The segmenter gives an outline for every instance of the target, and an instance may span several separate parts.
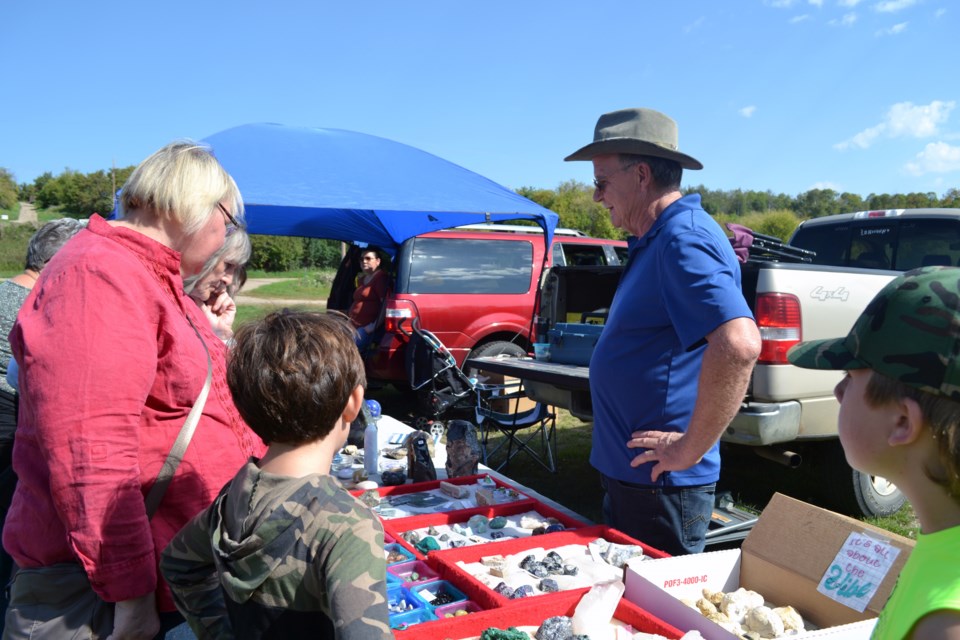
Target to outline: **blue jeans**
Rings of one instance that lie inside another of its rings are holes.
[[[178,612],[159,612],[161,627],[160,631],[154,640],[195,640],[196,636]]]
[[[607,524],[648,545],[673,555],[680,555],[703,552],[705,545],[705,535],[711,522],[716,484],[676,487],[627,483],[601,475],[601,481],[605,491],[603,502],[603,515]]]

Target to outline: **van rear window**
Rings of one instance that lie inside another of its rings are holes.
[[[524,294],[530,290],[533,266],[533,249],[530,242],[442,238],[415,238],[412,247],[409,271],[408,292],[414,294]]]

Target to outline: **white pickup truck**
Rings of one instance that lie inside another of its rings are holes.
[[[742,265],[742,290],[755,314],[764,344],[741,410],[721,438],[725,448],[747,448],[761,456],[809,471],[811,479],[821,485],[824,501],[835,509],[858,515],[885,515],[897,511],[905,500],[897,488],[886,480],[853,471],[845,462],[836,434],[838,404],[832,392],[842,373],[801,369],[788,364],[785,352],[798,341],[844,336],[865,306],[883,286],[900,272],[929,264],[960,265],[960,209],[919,209],[858,212],[813,219],[800,224],[787,246],[815,252],[811,263],[795,262],[763,250]],[[539,329],[542,336],[555,322],[571,322],[590,321],[590,313],[609,306],[622,267],[569,267],[552,269],[542,288]],[[525,380],[527,393],[536,399],[564,407],[583,420],[591,419],[588,367],[525,361],[510,373]]]

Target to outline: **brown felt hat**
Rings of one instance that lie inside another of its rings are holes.
[[[678,162],[682,168],[698,170],[704,168],[702,164],[692,157],[678,151],[678,132],[676,122],[667,116],[655,110],[642,108],[635,108],[616,111],[602,115],[596,124],[593,142],[583,147],[565,158],[566,161],[589,160],[598,155],[623,153],[645,155],[663,158]]]

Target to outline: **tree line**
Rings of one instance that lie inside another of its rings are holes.
[[[800,220],[851,211],[935,207],[960,208],[960,188],[951,188],[940,197],[934,192],[900,194],[872,193],[867,196],[827,189],[812,189],[794,196],[770,191],[710,189],[703,185],[684,187],[683,194],[700,193],[705,210],[721,222],[738,222],[766,234],[787,239]],[[88,217],[94,212],[106,215],[112,210],[115,190],[124,183],[135,168],[131,166],[85,174],[68,169],[57,175],[47,172],[30,183],[16,184],[10,172],[0,167],[0,210],[13,208],[17,200],[34,202],[40,208],[58,207],[64,215]],[[622,232],[614,228],[604,207],[593,201],[594,187],[571,179],[552,189],[522,187],[516,192],[559,214],[561,226],[579,230],[593,237],[623,238]],[[254,236],[255,252],[269,257],[267,265],[252,267],[276,269],[305,266],[336,266],[330,263],[339,257],[339,251],[332,248],[339,243],[313,239],[270,239]]]

